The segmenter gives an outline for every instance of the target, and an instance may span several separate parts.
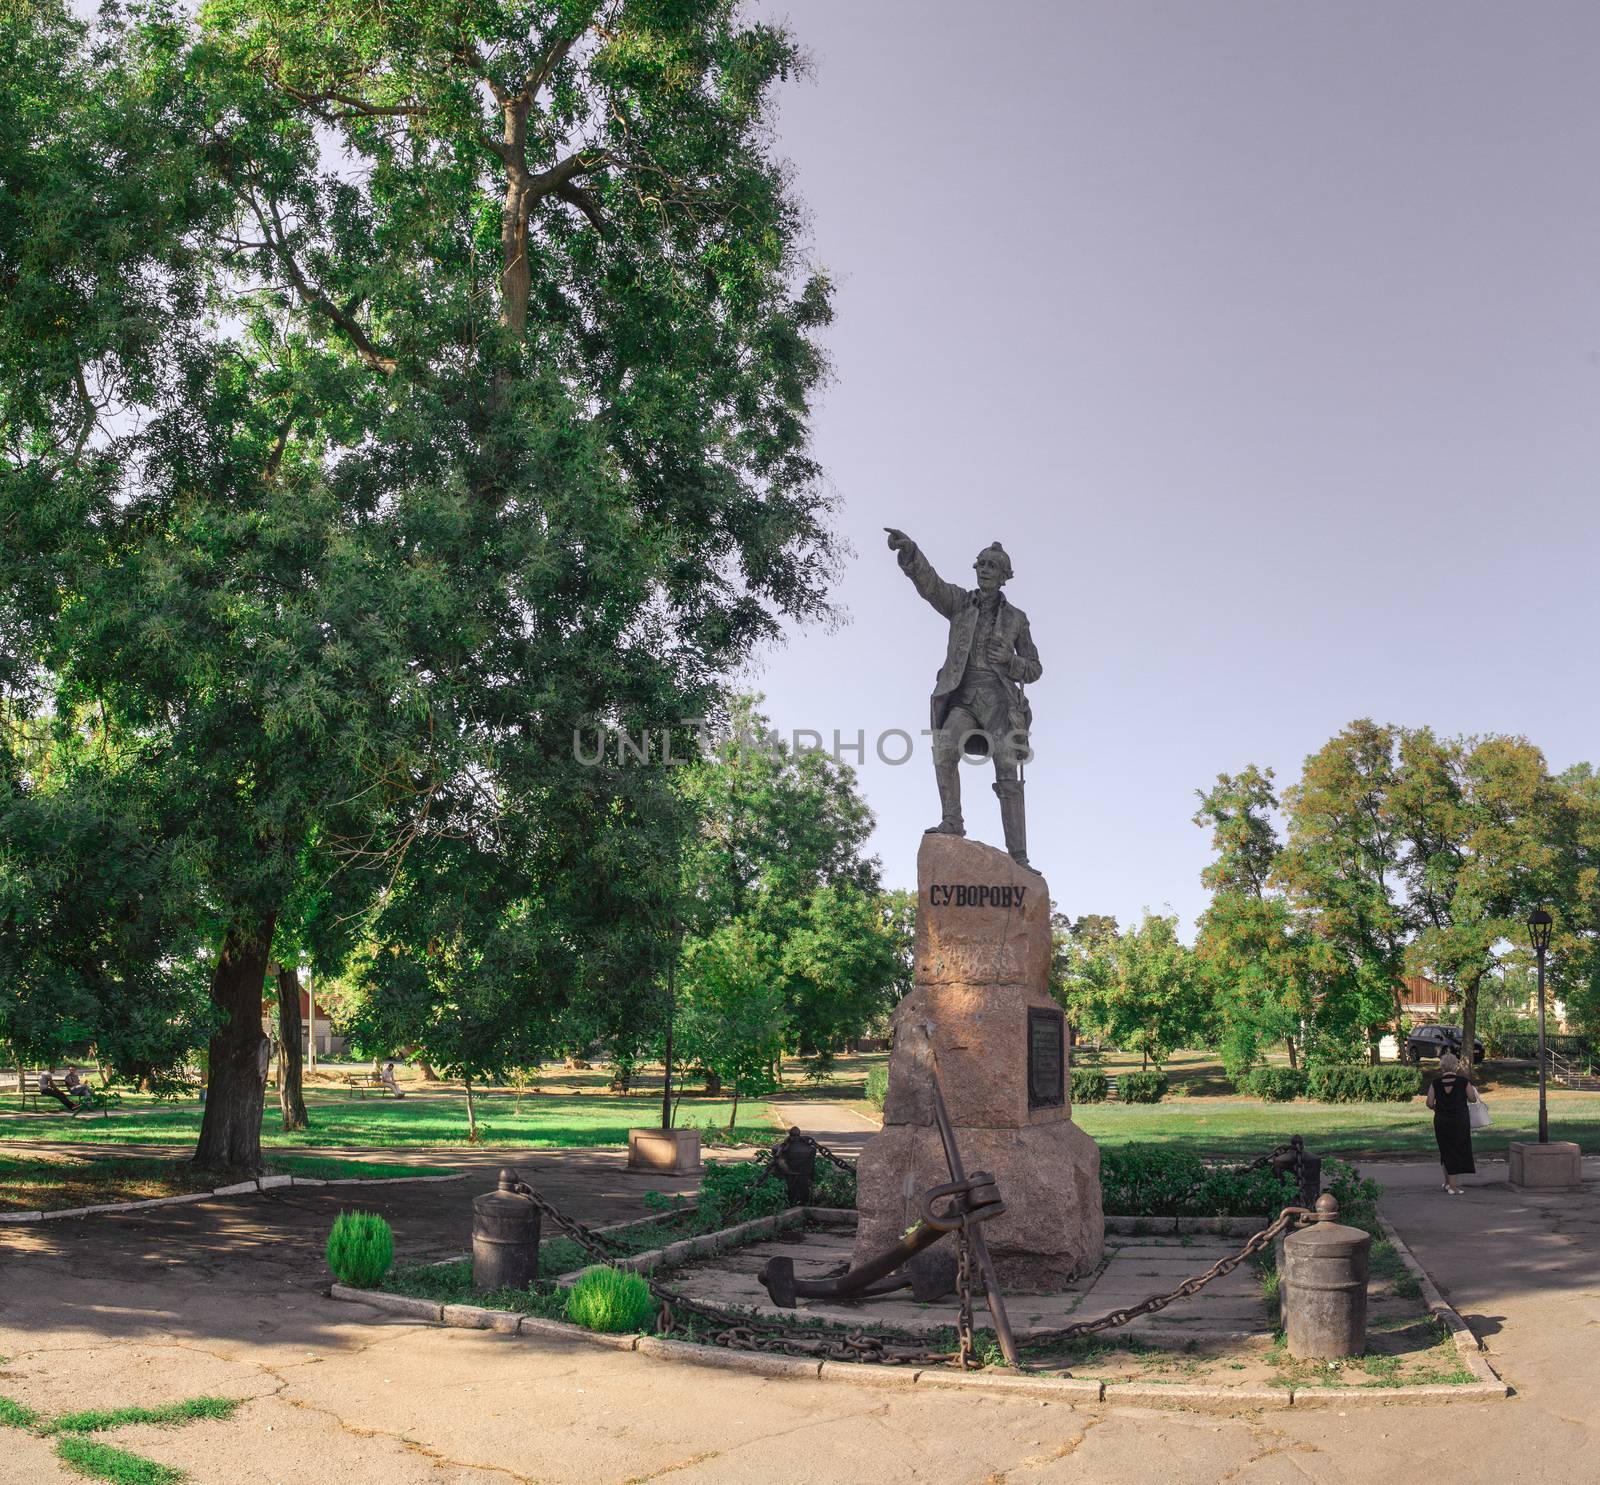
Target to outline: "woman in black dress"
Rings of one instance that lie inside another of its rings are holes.
[[[1451,1195],[1462,1195],[1462,1188],[1455,1182],[1458,1175],[1475,1172],[1468,1105],[1477,1101],[1476,1092],[1468,1078],[1459,1069],[1459,1059],[1447,1050],[1440,1058],[1440,1074],[1431,1081],[1425,1100],[1434,1114],[1434,1129],[1445,1178],[1443,1188]]]

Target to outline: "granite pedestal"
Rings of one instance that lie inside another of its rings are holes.
[[[1071,1121],[1068,1060],[1061,1011],[1047,991],[1051,953],[1049,890],[1043,878],[994,848],[956,836],[928,835],[919,851],[914,990],[897,1007],[882,1132],[867,1143],[859,1160],[857,1264],[890,1247],[917,1218],[920,1193],[950,1179],[931,1101],[933,1071],[938,1078],[966,1170],[991,1172],[1008,1210],[983,1226],[1001,1283],[1009,1289],[1047,1290],[1069,1281],[1097,1265],[1104,1249],[1098,1146]]]

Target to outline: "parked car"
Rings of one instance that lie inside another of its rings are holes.
[[[1406,1056],[1412,1063],[1420,1063],[1424,1057],[1438,1058],[1447,1049],[1459,1056],[1462,1044],[1462,1035],[1459,1028],[1440,1025],[1426,1025],[1412,1028],[1406,1039]],[[1473,1045],[1473,1063],[1479,1063],[1484,1059],[1485,1051],[1483,1043],[1475,1037]]]

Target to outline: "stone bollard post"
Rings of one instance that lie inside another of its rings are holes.
[[[1315,1224],[1292,1233],[1284,1241],[1280,1288],[1288,1350],[1295,1359],[1335,1359],[1361,1355],[1365,1350],[1368,1270],[1371,1236],[1362,1230],[1337,1223],[1338,1205],[1331,1193],[1317,1199]]]
[[[541,1223],[540,1212],[529,1197],[516,1191],[513,1172],[502,1169],[497,1190],[477,1197],[473,1203],[473,1285],[479,1291],[503,1288],[526,1288],[537,1276]]]

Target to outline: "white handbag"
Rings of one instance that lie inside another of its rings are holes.
[[[1469,1127],[1473,1129],[1479,1129],[1488,1127],[1492,1125],[1492,1117],[1485,1102],[1481,1098],[1468,1102]]]

